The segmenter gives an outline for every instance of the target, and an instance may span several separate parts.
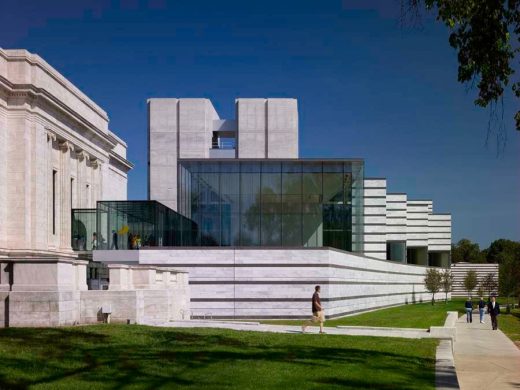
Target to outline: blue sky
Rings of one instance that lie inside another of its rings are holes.
[[[434,199],[434,211],[453,213],[453,240],[467,237],[485,247],[497,237],[520,240],[520,132],[515,131],[512,116],[520,102],[507,93],[504,103],[504,119],[508,138],[505,151],[497,157],[493,134],[486,146],[486,134],[489,112],[473,106],[476,91],[457,83],[456,53],[448,45],[448,31],[431,17],[425,17],[419,29],[401,28],[398,23],[399,1],[307,1],[227,1],[105,0],[45,1],[3,0],[0,4],[0,48],[25,48],[40,55],[107,111],[111,119],[110,128],[128,142],[128,158],[136,165],[129,177],[129,199],[146,198],[147,164],[146,135],[146,99],[152,97],[205,97],[210,98],[222,118],[233,118],[235,97],[293,97],[299,100],[300,124],[300,156],[305,157],[365,157],[367,176],[387,178],[390,192],[408,192],[409,198]]]

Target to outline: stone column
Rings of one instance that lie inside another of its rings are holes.
[[[6,154],[8,138],[7,137],[7,121],[3,111],[0,107],[0,184],[0,221],[6,221],[7,193],[7,178],[6,173],[7,167]],[[5,230],[6,226],[5,223],[0,223],[0,251],[4,248],[6,248],[6,234]]]
[[[53,195],[52,197],[53,189],[53,168],[54,170],[53,161],[53,143],[56,142],[56,135],[50,131],[45,132],[47,136],[46,155],[46,170],[45,175],[46,179],[47,201],[47,237],[48,249],[54,249],[57,247],[56,242],[56,237],[53,233]]]
[[[60,219],[59,230],[60,242],[59,247],[64,250],[71,251],[71,213],[70,190],[70,164],[71,152],[73,149],[73,145],[68,141],[60,142],[61,157],[60,158],[61,163],[60,186]]]
[[[33,249],[44,250],[48,250],[48,237],[47,210],[48,182],[47,159],[48,147],[47,143],[48,136],[43,126],[39,123],[35,123],[34,136],[34,152],[32,169],[33,173],[32,206],[33,213],[32,232],[32,237]]]

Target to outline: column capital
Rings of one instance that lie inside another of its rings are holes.
[[[57,138],[56,134],[49,130],[46,130],[47,140],[48,142],[51,141],[55,142],[57,139]]]
[[[77,157],[79,161],[84,161],[82,160],[87,159],[87,161],[90,157],[89,154],[85,151],[80,149],[76,149],[76,157]]]
[[[61,141],[59,144],[59,148],[64,152],[73,151],[74,149],[74,145],[69,141]]]

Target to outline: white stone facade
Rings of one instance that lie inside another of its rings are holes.
[[[326,248],[290,249],[245,249],[217,248],[185,249],[181,248],[153,249],[134,251],[94,251],[94,260],[114,264],[120,263],[171,267],[189,272],[192,316],[218,318],[304,318],[310,315],[311,298],[315,285],[321,285],[321,297],[328,317],[337,317],[351,313],[389,306],[431,300],[431,295],[424,289],[424,277],[427,267],[384,261]]]
[[[148,199],[159,201],[173,210],[177,210],[177,189],[178,159],[241,158],[298,158],[298,111],[296,99],[269,98],[265,99],[236,99],[236,120],[221,120],[209,99],[152,98],[148,100],[149,174]],[[233,140],[230,149],[220,149],[223,145],[221,139]]]
[[[96,200],[107,199],[127,199],[127,172],[132,166],[126,159],[126,144],[109,130],[107,114],[41,58],[24,50],[4,50],[0,48],[0,221],[0,257],[21,259],[25,257],[52,256],[75,257],[71,249],[71,208],[95,208]]]
[[[144,324],[184,319],[189,311],[190,295],[187,274],[167,267],[114,265],[109,267],[110,279],[109,290],[87,290],[86,277],[87,261],[66,259],[32,260],[23,259],[9,263],[7,273],[4,264],[0,276],[0,327],[57,326],[104,322],[103,310],[109,309],[112,322]]]
[[[454,263],[451,268],[454,279],[452,296],[461,297],[466,297],[470,295],[476,296],[481,281],[485,279],[488,274],[493,274],[498,288],[493,292],[498,294],[499,268],[499,264],[486,263],[478,264],[472,263],[460,262],[458,263]],[[464,279],[470,269],[476,272],[479,285],[472,292],[468,292],[464,286]],[[490,293],[483,288],[484,293],[486,298]]]
[[[433,202],[429,200],[412,200],[404,193],[387,193],[387,182],[385,178],[365,178],[364,185],[364,253],[369,256],[381,259],[387,259],[387,242],[401,242],[406,244],[406,248],[415,248],[427,257],[421,257],[420,265],[428,265],[428,257],[435,253],[443,258],[437,262],[445,267],[449,267],[449,259],[451,248],[451,215],[433,213]]]

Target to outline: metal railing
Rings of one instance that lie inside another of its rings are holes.
[[[235,149],[235,140],[233,139],[224,139],[218,138],[220,139],[213,140],[212,143],[212,149]]]

